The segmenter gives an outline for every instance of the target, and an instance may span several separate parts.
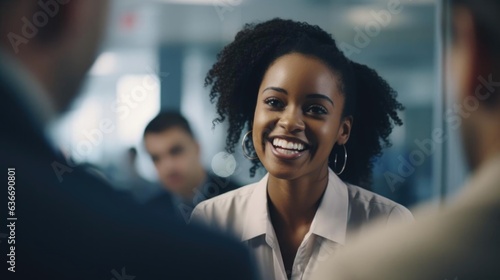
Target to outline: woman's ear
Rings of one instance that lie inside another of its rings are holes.
[[[343,119],[339,128],[339,132],[337,142],[338,145],[345,145],[347,142],[350,136],[351,131],[353,122],[353,118],[352,116],[348,116],[344,118]]]

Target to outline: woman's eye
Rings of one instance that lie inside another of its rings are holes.
[[[322,106],[316,105],[312,105],[307,108],[307,112],[310,113],[317,115],[321,115],[326,114],[329,112]]]
[[[279,100],[275,98],[270,98],[265,100],[265,103],[271,107],[276,108],[282,108],[284,107],[283,103]]]

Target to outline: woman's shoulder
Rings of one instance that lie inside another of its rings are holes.
[[[380,195],[362,188],[351,184],[346,184],[348,192],[351,216],[365,217],[370,220],[374,219],[385,218],[388,222],[401,221],[412,222],[414,219],[412,213],[407,208],[400,204]]]

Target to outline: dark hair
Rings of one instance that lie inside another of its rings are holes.
[[[194,135],[188,122],[185,117],[178,112],[170,111],[164,111],[159,113],[156,117],[151,120],[146,127],[144,133],[144,137],[149,133],[160,133],[172,128],[176,127],[181,128],[187,132],[190,136],[194,138]]]
[[[276,18],[259,24],[248,24],[236,35],[235,40],[224,48],[217,56],[217,61],[208,73],[205,80],[205,86],[211,86],[210,97],[212,102],[216,102],[218,117],[214,120],[214,124],[228,120],[229,124],[226,145],[227,152],[232,153],[245,127],[251,129],[253,116],[257,100],[258,89],[266,70],[272,62],[282,55],[295,52],[316,57],[329,66],[340,77],[342,93],[346,96],[343,116],[353,116],[354,121],[349,141],[346,145],[349,155],[347,167],[340,177],[345,181],[370,189],[373,163],[373,159],[381,154],[382,149],[390,145],[389,137],[394,124],[403,125],[397,113],[404,108],[396,99],[396,93],[376,72],[366,66],[350,61],[337,46],[333,37],[319,27],[305,23]],[[250,170],[251,176],[255,176],[255,171],[262,164],[256,159]],[[333,159],[338,148],[337,144],[329,155],[331,169],[333,169]]]

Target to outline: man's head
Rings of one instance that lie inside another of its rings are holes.
[[[1,49],[6,51],[23,64],[38,81],[42,86],[58,112],[64,111],[75,97],[82,79],[94,60],[101,36],[104,31],[109,0],[42,0],[36,1],[0,0],[0,43]]]
[[[155,165],[157,171],[161,182],[167,189],[186,198],[191,198],[194,194],[193,190],[201,184],[205,175],[200,159],[200,146],[194,138],[192,131],[188,122],[181,114],[174,112],[160,112],[147,126],[144,133],[144,144]]]
[[[467,157],[470,167],[474,169],[490,158],[500,153],[500,7],[500,0],[453,0],[452,19],[452,44],[448,57],[448,68],[452,76],[451,88],[456,92],[456,107],[462,122],[461,129]]]

